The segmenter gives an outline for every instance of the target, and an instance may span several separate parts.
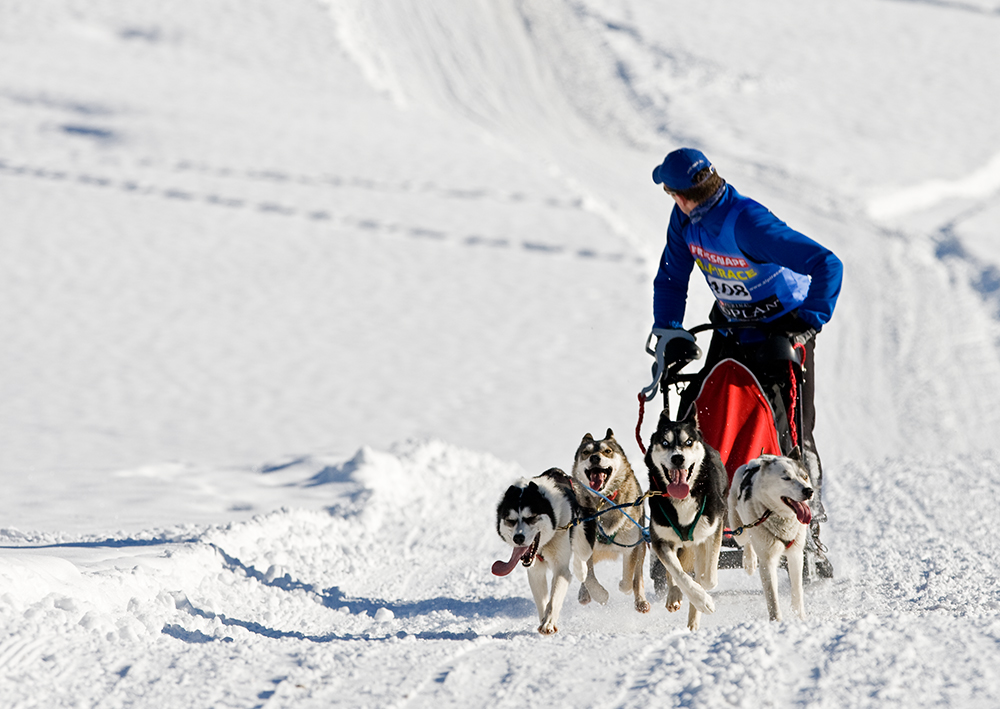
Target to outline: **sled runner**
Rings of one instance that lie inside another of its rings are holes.
[[[697,345],[687,340],[673,340],[668,348],[647,349],[657,360],[653,384],[639,396],[647,401],[655,397],[657,386],[662,390],[664,410],[670,411],[670,388],[681,398],[675,418],[683,418],[693,404],[697,410],[699,426],[706,442],[719,452],[730,482],[737,468],[762,454],[787,455],[797,443],[797,431],[802,429],[802,412],[795,395],[801,383],[803,350],[795,348],[787,337],[774,337],[753,345],[753,359],[777,366],[787,366],[790,386],[792,410],[777,417],[756,376],[743,363],[731,358],[725,358],[693,374],[680,372],[701,355]],[[742,568],[742,551],[732,538],[731,530],[726,530],[718,568]],[[687,332],[693,335],[708,331],[757,327],[755,322],[698,325]],[[785,441],[787,450],[783,450],[781,441]]]

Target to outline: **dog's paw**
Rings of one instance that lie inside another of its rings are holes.
[[[691,631],[695,631],[699,630],[700,626],[700,615],[699,617],[689,620],[687,627]]]
[[[582,605],[586,605],[590,603],[592,599],[589,591],[583,583],[580,587],[578,594],[578,602]]]
[[[670,612],[675,612],[681,609],[683,599],[683,595],[679,587],[673,586],[668,590],[665,608]]]
[[[706,592],[702,597],[697,599],[693,598],[691,600],[692,605],[704,614],[711,614],[715,612],[715,607],[713,599]]]
[[[619,588],[620,592],[625,593],[631,593],[633,585],[630,579],[623,578],[619,584]]]
[[[557,633],[558,629],[555,625],[550,622],[546,622],[538,627],[538,632],[543,635],[551,635]]]
[[[608,602],[610,595],[606,589],[599,584],[592,584],[590,591],[591,595],[600,605],[604,605]]]
[[[757,560],[756,555],[752,553],[748,553],[748,548],[744,548],[743,561],[743,567],[747,575],[753,575],[757,569]]]
[[[637,598],[635,601],[635,608],[638,612],[642,613],[646,613],[650,612],[651,608],[651,604],[644,598]]]

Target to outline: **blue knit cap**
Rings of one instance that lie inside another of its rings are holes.
[[[712,167],[711,163],[701,151],[691,148],[680,148],[668,154],[662,164],[655,167],[652,174],[653,180],[656,184],[663,184],[672,191],[681,191],[689,189],[700,183],[693,183],[694,176],[703,169]]]

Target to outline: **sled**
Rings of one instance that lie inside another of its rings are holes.
[[[763,454],[784,455],[789,452],[782,449],[774,412],[756,377],[746,365],[734,359],[723,359],[710,367],[694,373],[681,373],[683,369],[701,355],[697,346],[684,340],[677,352],[667,353],[665,362],[659,382],[665,410],[670,411],[670,389],[690,401],[687,390],[691,385],[700,387],[692,401],[697,410],[699,425],[706,442],[719,452],[730,483],[735,472],[739,467]],[[764,356],[777,360],[787,360],[791,363],[790,374],[801,384],[801,355],[787,338],[776,338],[759,350]],[[731,530],[726,529],[719,564],[720,569],[742,568],[742,550],[732,537]],[[694,335],[707,331],[756,327],[755,323],[712,324],[698,325],[687,332]],[[791,428],[801,430],[801,406],[790,414]],[[679,410],[677,418],[682,418],[688,413]],[[794,434],[786,437],[794,440]]]

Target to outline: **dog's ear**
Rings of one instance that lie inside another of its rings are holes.
[[[698,421],[697,408],[693,403],[689,409],[683,421],[685,423],[691,422],[696,428],[698,425]]]
[[[510,485],[499,502],[497,508],[498,520],[502,510],[515,508],[519,503],[523,490],[522,486],[516,485]]]
[[[797,444],[789,453],[787,457],[798,462],[803,462],[803,458],[802,453],[800,448]]]
[[[583,441],[587,441],[590,442],[594,441],[594,439],[591,433],[587,432],[583,437]]]
[[[614,438],[613,430],[609,427],[607,430],[606,434],[605,439],[610,439]]]

